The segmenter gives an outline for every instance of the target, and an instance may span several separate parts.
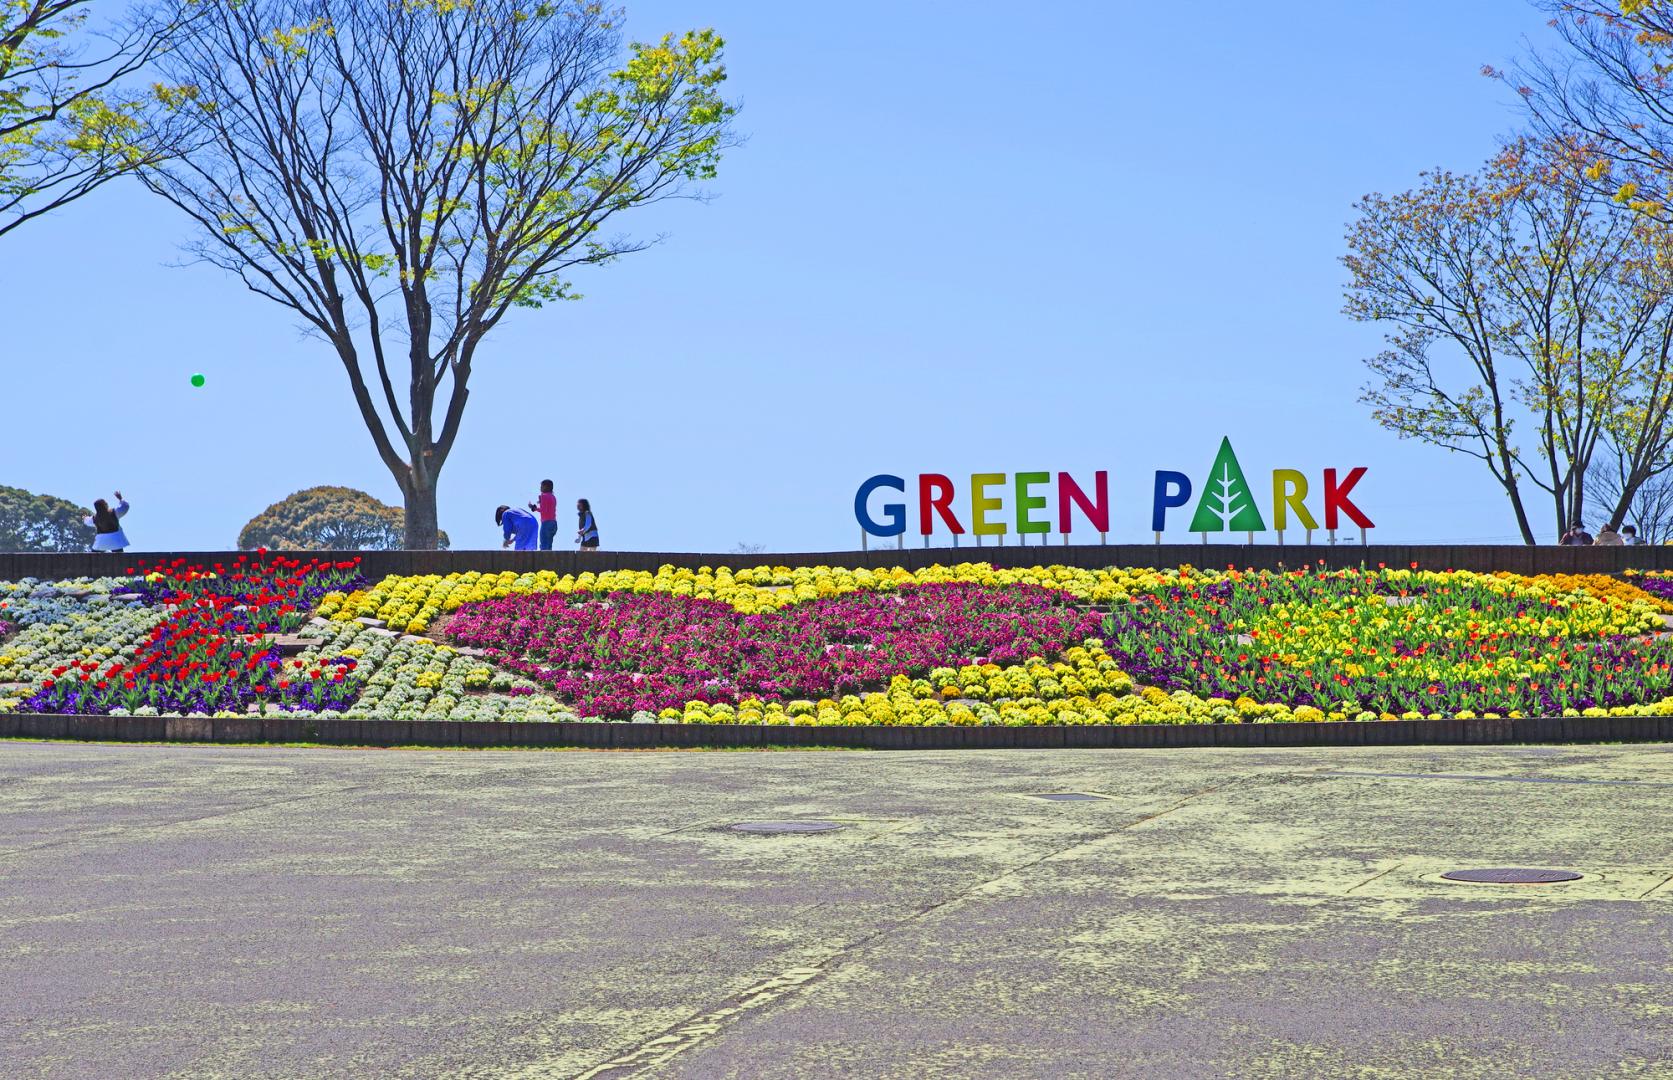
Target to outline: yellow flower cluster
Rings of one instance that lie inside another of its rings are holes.
[[[1673,604],[1646,591],[1628,580],[1604,574],[1548,574],[1533,576],[1524,576],[1501,572],[1495,576],[1517,582],[1542,595],[1585,593],[1597,599],[1630,608],[1635,604],[1644,604],[1657,613],[1673,613]]]
[[[1132,692],[1133,680],[1118,668],[1097,639],[1089,639],[1084,646],[1068,650],[1063,661],[1049,664],[1037,657],[1028,663],[1003,666],[995,664],[969,665],[958,668],[944,667],[932,670],[927,679],[912,681],[915,696],[926,697],[937,694],[944,699],[1002,702],[1008,699],[1024,701],[1037,698],[1047,701],[1070,699],[1084,701],[1085,697],[1105,694],[1124,695]]]
[[[1281,704],[1261,704],[1248,697],[1202,699],[1182,690],[1169,693],[1151,686],[1124,698],[1105,694],[1078,709],[1066,700],[1023,706],[1018,702],[1003,703],[996,709],[915,697],[899,675],[888,692],[782,704],[747,697],[737,704],[688,702],[684,709],[664,709],[656,718],[664,723],[817,726],[925,726],[1154,725],[1352,721],[1519,719],[1522,712],[1392,713],[1325,711],[1307,705],[1291,709]],[[1673,697],[1650,704],[1563,710],[1561,715],[1587,717],[1673,715]]]
[[[452,573],[447,575],[389,576],[367,590],[326,595],[317,614],[339,622],[364,617],[378,618],[391,628],[422,634],[434,619],[470,602],[520,594],[623,591],[667,594],[723,601],[744,614],[772,611],[797,603],[868,589],[886,591],[908,585],[944,582],[967,582],[996,587],[1026,584],[1058,589],[1091,603],[1113,603],[1127,598],[1134,592],[1166,587],[1184,578],[1213,582],[1221,575],[1189,568],[1088,570],[1062,566],[996,569],[985,562],[930,566],[921,570],[821,567],[697,568],[662,567],[657,571],[610,571],[561,576],[553,572]]]
[[[1141,694],[1118,697],[1106,693],[1083,701],[1061,699],[1025,704],[1021,701],[1003,702],[996,708],[917,698],[897,682],[888,692],[783,704],[746,698],[737,705],[689,702],[684,709],[665,709],[658,717],[663,723],[825,726],[996,726],[1199,724],[1254,722],[1268,723],[1307,719],[1324,719],[1324,715],[1302,716],[1311,709],[1291,710],[1282,705],[1261,705],[1246,697],[1233,701],[1217,698],[1202,700],[1185,691],[1166,692],[1147,687]],[[1334,720],[1347,718],[1333,713]]]
[[[1248,698],[1202,700],[1184,691],[1167,692],[1151,687],[1135,695],[1131,678],[1119,670],[1095,638],[1067,651],[1062,662],[1048,663],[1036,657],[1027,663],[1002,667],[992,664],[936,669],[925,679],[896,674],[886,692],[783,704],[745,698],[737,706],[690,701],[683,709],[669,708],[658,715],[666,723],[826,726],[1009,726],[1281,722],[1302,718],[1283,705],[1262,705]]]

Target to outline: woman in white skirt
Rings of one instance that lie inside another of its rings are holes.
[[[114,494],[119,503],[113,510],[103,498],[95,501],[93,515],[84,519],[86,526],[94,528],[97,534],[92,546],[92,550],[120,553],[130,544],[118,520],[130,509],[119,490]]]

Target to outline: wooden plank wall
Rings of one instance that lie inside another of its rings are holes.
[[[1293,569],[1304,565],[1405,567],[1415,562],[1423,568],[1525,573],[1618,573],[1628,568],[1673,570],[1673,546],[1611,547],[1411,545],[1341,545],[1118,544],[1108,545],[902,548],[876,547],[866,552],[765,553],[754,555],[678,552],[598,551],[515,552],[500,550],[281,553],[294,558],[360,559],[368,578],[392,574],[443,574],[456,571],[523,571],[549,569],[561,574],[624,569],[653,571],[664,565],[692,567],[807,566],[817,565],[921,568],[930,564],[980,561],[1007,567],[1060,564],[1091,568],[1114,566],[1179,566]],[[0,552],[0,580],[55,579],[123,573],[129,566],[181,559],[199,564],[229,563],[238,552],[160,552],[41,554]]]

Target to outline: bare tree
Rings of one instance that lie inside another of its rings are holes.
[[[168,110],[151,110],[149,106],[173,104],[176,92],[160,85],[144,91],[129,86],[133,76],[159,55],[175,28],[168,21],[141,10],[97,33],[88,26],[89,0],[5,0],[0,3],[0,236],[156,159],[172,142],[171,138],[140,140],[146,125],[164,122]],[[195,10],[184,6],[178,15],[190,19]]]
[[[1628,272],[1664,290],[1673,274],[1673,246],[1665,239],[1673,221],[1673,20],[1668,4],[1576,0],[1544,3],[1565,48],[1549,53],[1531,53],[1512,72],[1486,71],[1513,84],[1537,131],[1578,133],[1591,159],[1580,175],[1601,195],[1641,216],[1653,241],[1642,245]],[[1648,536],[1666,537],[1669,526],[1662,520],[1673,497],[1665,474],[1673,467],[1673,438],[1667,431],[1673,387],[1646,367],[1628,390],[1609,438],[1612,456],[1598,472],[1616,522],[1630,513]],[[1649,347],[1661,354],[1663,369],[1673,335],[1664,318],[1649,330]]]
[[[1673,538],[1673,479],[1664,472],[1640,483],[1627,495],[1627,472],[1617,457],[1595,463],[1589,481],[1591,488],[1600,494],[1605,504],[1616,508],[1613,512],[1600,519],[1618,527],[1627,524],[1634,525],[1640,538],[1649,543],[1661,543]]]
[[[192,88],[195,141],[181,156],[142,171],[148,186],[186,212],[203,230],[193,250],[201,259],[237,274],[250,289],[300,316],[304,327],[333,346],[378,454],[403,492],[407,547],[436,547],[436,482],[461,430],[472,377],[484,340],[512,309],[577,298],[564,274],[644,248],[646,242],[602,235],[603,224],[620,211],[692,192],[691,184],[713,177],[735,109],[720,97],[722,40],[710,30],[624,48],[611,14],[595,4],[566,0],[370,3],[353,0],[247,0],[214,4],[178,41],[162,65],[174,81]]]
[[[1509,73],[1487,68],[1484,73],[1512,83],[1537,131],[1575,133],[1584,139],[1593,160],[1583,174],[1600,192],[1611,195],[1617,202],[1664,222],[1673,222],[1672,189],[1673,147],[1673,12],[1666,3],[1628,0],[1544,0],[1552,23],[1566,47],[1555,53],[1531,53]]]
[[[1366,362],[1374,377],[1363,395],[1380,424],[1398,433],[1478,458],[1505,491],[1525,543],[1535,543],[1526,484],[1546,493],[1552,508],[1553,538],[1585,513],[1587,473],[1600,444],[1607,440],[1635,462],[1633,484],[1646,480],[1673,433],[1667,422],[1673,384],[1667,338],[1673,295],[1660,263],[1666,246],[1666,232],[1598,197],[1581,175],[1590,156],[1583,142],[1556,136],[1536,145],[1522,140],[1506,148],[1479,174],[1428,173],[1419,188],[1392,196],[1368,195],[1355,205],[1360,214],[1348,234],[1350,285],[1345,311],[1356,319],[1390,324],[1389,348]]]

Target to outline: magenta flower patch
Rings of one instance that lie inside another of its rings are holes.
[[[585,714],[613,718],[701,701],[735,703],[745,697],[784,701],[881,690],[893,674],[923,675],[933,668],[976,662],[1013,663],[1035,655],[1051,658],[1100,631],[1099,617],[1074,606],[1074,599],[1062,591],[1019,585],[996,589],[964,582],[855,593],[794,605],[776,612],[744,616],[722,602],[667,595],[623,592],[521,595],[464,605],[447,623],[446,636],[460,645],[491,649],[498,665],[541,682]]]

